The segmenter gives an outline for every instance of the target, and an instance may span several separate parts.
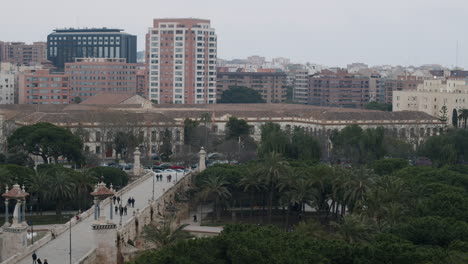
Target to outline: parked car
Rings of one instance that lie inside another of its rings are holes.
[[[165,169],[164,172],[169,173],[175,173],[176,171],[172,169]]]

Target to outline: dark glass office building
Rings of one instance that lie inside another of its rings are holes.
[[[49,34],[47,38],[47,58],[57,67],[59,71],[63,71],[65,63],[74,62],[76,58],[125,58],[128,63],[136,63],[137,43],[137,37],[124,32],[119,29],[110,29],[106,28],[98,29],[60,29],[54,30],[54,33]]]

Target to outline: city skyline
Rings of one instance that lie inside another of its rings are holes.
[[[122,1],[95,1],[85,0],[72,9],[57,0],[47,0],[39,2],[28,2],[29,9],[22,8],[22,1],[8,3],[11,10],[24,9],[21,17],[13,12],[5,12],[0,18],[0,38],[4,41],[23,41],[29,43],[36,41],[45,41],[47,36],[53,29],[71,27],[116,27],[138,36],[138,50],[144,50],[144,37],[153,18],[173,18],[190,17],[210,20],[219,35],[218,50],[218,57],[227,59],[247,57],[254,54],[270,58],[279,56],[291,58],[295,62],[303,63],[308,62],[340,67],[353,62],[363,62],[372,65],[408,65],[439,64],[448,67],[456,66],[456,47],[458,41],[458,66],[468,68],[468,56],[463,49],[468,41],[468,37],[458,32],[464,23],[463,16],[468,9],[468,3],[459,0],[439,1],[427,1],[417,0],[409,2],[401,0],[377,4],[371,0],[347,1],[334,0],[325,2],[294,0],[287,3],[260,0],[255,2],[240,0],[234,5],[224,5],[212,0],[190,1],[154,1],[150,3],[139,0],[132,1],[132,8]],[[46,13],[61,8],[67,11],[60,13]],[[105,14],[102,10],[108,10],[110,14]]]

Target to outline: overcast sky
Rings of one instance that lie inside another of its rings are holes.
[[[54,28],[73,27],[119,27],[130,33],[138,35],[138,46],[141,51],[144,47],[144,35],[151,26],[153,18],[179,17],[193,17],[210,19],[218,34],[218,58],[242,58],[256,54],[269,58],[279,56],[288,57],[297,62],[309,62],[334,66],[343,66],[352,62],[363,62],[373,65],[391,64],[396,65],[417,65],[433,63],[451,67],[455,66],[457,40],[459,48],[458,65],[468,69],[468,31],[468,1],[464,0],[254,0],[117,0],[17,0],[13,1],[1,0],[0,31],[0,41],[45,41],[47,36]]]

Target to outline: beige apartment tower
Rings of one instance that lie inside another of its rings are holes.
[[[216,102],[216,71],[217,49],[217,37],[215,33],[215,29],[211,27],[209,20],[187,18],[179,19],[154,19],[152,28],[150,28],[146,37],[146,58],[148,82],[148,99],[161,104],[212,104]]]

